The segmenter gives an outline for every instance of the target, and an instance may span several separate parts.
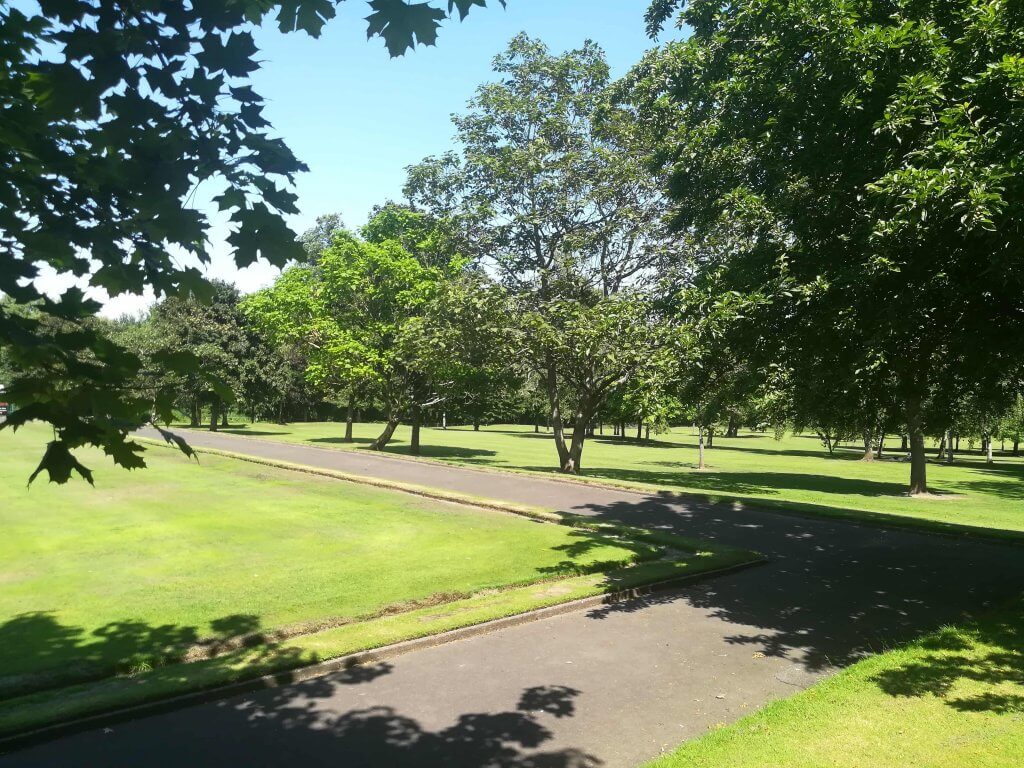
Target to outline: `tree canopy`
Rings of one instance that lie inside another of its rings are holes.
[[[667,173],[674,228],[703,242],[741,231],[720,257],[698,264],[698,274],[720,295],[740,294],[748,304],[744,314],[799,381],[824,377],[857,382],[849,398],[876,412],[874,381],[891,387],[912,442],[911,491],[926,492],[923,433],[948,417],[939,411],[942,390],[968,378],[975,389],[989,386],[1021,361],[1024,314],[1024,216],[1022,188],[1024,63],[1024,12],[1019,4],[971,0],[826,2],[822,0],[706,2],[656,2],[647,15],[654,32],[682,6],[679,20],[694,29],[690,39],[654,50],[633,72],[626,88],[651,134],[661,138],[657,158]],[[796,407],[811,403],[810,396],[834,398],[830,387],[797,387]]]

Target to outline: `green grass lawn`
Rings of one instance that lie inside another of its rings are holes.
[[[598,436],[588,441],[583,454],[584,479],[662,488],[732,500],[757,501],[799,511],[826,514],[871,513],[911,523],[915,521],[1024,532],[1024,458],[997,455],[995,463],[987,466],[981,456],[961,456],[954,465],[929,464],[929,481],[933,491],[946,498],[910,498],[904,494],[909,480],[909,464],[897,460],[899,441],[889,440],[890,458],[868,463],[859,461],[861,451],[853,447],[840,449],[830,456],[815,436],[789,436],[777,442],[772,435],[746,433],[736,438],[715,437],[714,448],[707,451],[708,470],[696,471],[696,439],[689,428],[678,428],[647,443]],[[466,465],[535,472],[555,472],[555,450],[549,433],[535,434],[532,427],[497,425],[475,432],[470,428],[424,429],[422,436],[422,456]],[[224,430],[255,437],[337,448],[359,448],[379,432],[380,424],[357,424],[354,445],[341,442],[344,424],[325,422],[282,425],[259,423]],[[400,427],[388,452],[408,453],[408,428]]]
[[[25,484],[49,432],[33,425],[16,433],[0,433],[0,732],[313,661],[637,583],[697,572],[751,559],[749,553],[712,551],[663,558],[667,550],[651,535],[595,532],[223,457],[203,453],[198,464],[165,447],[148,450],[149,469],[133,472],[116,469],[99,452],[83,451],[81,458],[95,470],[96,487],[77,480],[65,485]],[[254,642],[242,648],[232,644],[246,635]]]
[[[971,624],[943,629],[903,648],[866,659],[799,694],[771,704],[752,715],[691,742],[651,764],[648,768],[817,768],[828,765],[837,768],[938,768],[942,766],[970,766],[974,768],[1019,768],[1024,751],[1024,603]]]

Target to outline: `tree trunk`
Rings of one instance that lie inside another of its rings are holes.
[[[200,426],[202,415],[202,410],[200,402],[196,397],[193,401],[190,416],[190,426],[195,427]]]
[[[944,434],[940,440],[936,455],[936,459],[941,461],[943,457],[945,451],[946,443],[946,439]]]
[[[479,431],[480,427],[480,421],[478,417],[474,417],[473,422],[473,430],[475,431]]]
[[[229,409],[225,406],[221,414],[221,422],[220,426],[223,428],[229,427],[228,412]]]
[[[343,442],[349,443],[353,442],[354,405],[354,395],[350,394],[347,402],[346,411],[346,424]]]
[[[650,425],[645,425],[645,441],[649,441],[650,439]]]
[[[372,450],[382,451],[390,441],[400,421],[397,417],[392,415],[387,422],[383,431],[368,447]]]
[[[637,426],[637,434],[636,438],[639,442],[642,438],[642,433],[643,425],[641,421],[638,421]]]
[[[581,412],[576,414],[567,461],[562,465],[561,472],[568,474],[579,474],[581,470],[581,461],[582,453],[585,442],[589,420],[584,413]]]
[[[862,461],[867,462],[871,462],[874,460],[873,441],[873,435],[871,429],[865,429],[863,433],[864,443],[864,453],[862,457]]]
[[[557,373],[552,355],[548,354],[546,361],[546,384],[550,407],[550,417],[558,458],[558,465],[560,470],[564,471],[570,460],[570,454],[565,442],[564,428],[560,410],[560,401],[557,384]]]
[[[415,456],[419,456],[421,452],[420,449],[420,433],[422,418],[422,413],[419,404],[413,404],[411,408],[410,419],[411,432],[410,445],[410,455]]]
[[[698,429],[698,470],[704,470],[705,466],[704,447],[705,449],[704,438],[704,430],[702,425]]]
[[[1013,444],[1012,452],[1014,456],[1019,456],[1020,440],[1018,437],[1014,437]]]
[[[909,451],[908,436],[904,434],[901,437],[901,452],[905,453]]]
[[[881,459],[883,457],[883,453],[885,441],[885,436],[884,431],[879,437],[877,448],[877,458]]]
[[[217,432],[219,421],[219,403],[216,399],[211,402],[211,409],[209,427],[209,431]]]
[[[920,399],[909,399],[906,406],[906,416],[911,458],[909,494],[913,495],[926,494],[928,490],[927,485],[927,465]]]
[[[993,463],[992,440],[990,435],[986,434],[985,436],[986,446],[986,463],[991,464]]]
[[[618,426],[618,437],[621,439],[625,437],[625,424],[621,421]]]
[[[946,459],[947,463],[953,463],[954,459],[954,444],[952,432],[949,429],[946,436],[946,446],[947,452]]]
[[[540,427],[539,423],[535,420],[534,426],[534,430],[535,434],[540,432]]]
[[[739,424],[734,414],[730,414],[726,437],[730,438],[734,438],[738,436],[738,432]]]
[[[709,449],[713,448],[714,427],[710,425],[707,429],[707,440],[706,447]]]

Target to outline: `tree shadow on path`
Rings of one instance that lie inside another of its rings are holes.
[[[546,722],[574,716],[579,690],[558,684],[525,688],[510,710],[461,714],[450,724],[434,730],[393,707],[376,705],[333,713],[330,700],[339,693],[339,678],[334,675],[275,690],[264,691],[245,699],[225,701],[169,715],[150,718],[113,731],[114,736],[91,732],[15,755],[14,766],[54,765],[61,756],[74,754],[77,764],[86,765],[116,764],[158,766],[272,766],[289,765],[322,766],[392,766],[408,768],[595,768],[603,763],[594,756],[573,747],[546,751],[543,746],[554,737]]]
[[[885,650],[982,608],[1014,597],[1024,590],[1024,560],[1018,547],[770,513],[764,510],[686,502],[670,496],[654,495],[640,501],[582,505],[571,511],[600,519],[665,530],[703,540],[760,551],[770,557],[769,565],[709,580],[682,591],[601,607],[588,614],[597,621],[616,613],[641,611],[653,604],[680,599],[738,628],[726,641],[766,655],[792,659],[811,673],[846,665],[869,653]]]

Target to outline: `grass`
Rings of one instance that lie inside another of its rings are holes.
[[[650,764],[649,768],[693,768],[719,766],[734,768],[816,768],[820,766],[885,768],[961,766],[976,768],[1018,768],[1024,751],[1024,602],[1010,609],[964,625],[945,628],[902,648],[868,658],[797,695],[768,705],[759,712],[683,745],[676,751]]]
[[[113,468],[98,452],[81,456],[96,472],[96,488],[81,483],[24,487],[47,433],[34,425],[15,434],[0,432],[0,687],[0,735],[75,716],[258,675],[646,581],[691,574],[749,561],[752,555],[611,527],[600,530],[536,522],[519,516],[475,508],[204,453],[198,465],[163,447],[148,451],[149,469],[132,473]]]
[[[696,471],[696,439],[689,428],[678,428],[646,443],[599,436],[588,441],[583,454],[584,478],[636,487],[668,489],[724,500],[754,502],[807,513],[881,519],[892,523],[944,528],[957,533],[972,528],[988,531],[1024,532],[1024,458],[998,455],[994,464],[988,466],[981,456],[962,454],[952,466],[935,463],[929,465],[929,482],[937,498],[911,498],[904,494],[909,480],[909,464],[895,459],[899,446],[890,440],[890,458],[868,463],[859,461],[861,451],[850,446],[829,455],[815,436],[788,436],[777,442],[771,435],[748,433],[735,438],[716,437],[714,447],[707,451],[708,470]],[[463,465],[542,473],[554,472],[554,449],[549,432],[534,433],[532,427],[497,425],[475,432],[469,428],[424,429],[422,456]],[[322,422],[281,425],[261,423],[230,428],[225,431],[254,437],[343,449],[359,449],[378,433],[380,424],[356,424],[354,445],[341,442],[344,424]],[[408,454],[408,429],[401,426],[388,452]]]

